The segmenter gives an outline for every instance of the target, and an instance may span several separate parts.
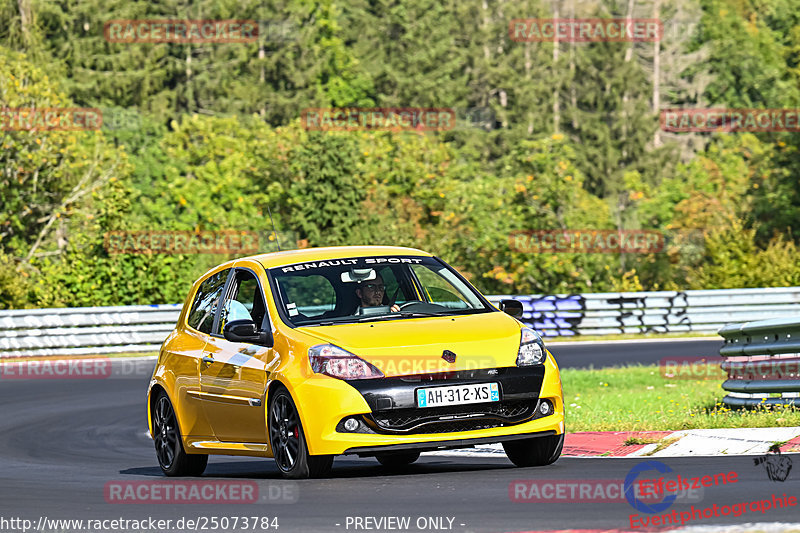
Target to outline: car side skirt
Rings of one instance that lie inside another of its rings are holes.
[[[272,457],[271,450],[269,444],[259,443],[248,443],[226,442],[208,439],[198,440],[191,439],[186,448],[186,452],[190,454],[197,453],[218,455],[237,455],[267,457]]]

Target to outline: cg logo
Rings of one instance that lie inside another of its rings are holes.
[[[656,514],[669,508],[677,498],[676,494],[666,496],[661,502],[650,504],[645,503],[637,498],[634,491],[634,484],[640,473],[649,470],[655,470],[661,473],[667,473],[673,471],[670,467],[658,461],[646,461],[633,467],[626,476],[624,483],[624,489],[625,497],[632,507],[641,512],[651,514]]]

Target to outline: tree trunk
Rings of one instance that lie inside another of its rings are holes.
[[[574,131],[577,131],[578,126],[577,117],[577,99],[575,82],[574,81],[576,68],[575,59],[575,43],[572,39],[570,42],[569,57],[570,85],[570,102],[571,108],[570,112],[571,118],[571,124]],[[574,0],[570,0],[570,16],[573,20],[575,17],[575,9]]]
[[[554,31],[553,54],[553,80],[554,84],[553,95],[553,125],[554,133],[559,133],[560,115],[559,88],[558,77],[556,74],[556,70],[558,67],[559,52],[560,44]],[[559,15],[558,3],[554,1],[553,6],[554,19],[558,19]]]
[[[20,18],[20,22],[23,41],[26,47],[31,46],[30,37],[30,26],[32,17],[31,10],[30,0],[18,0],[17,2]]]
[[[622,117],[623,137],[627,136],[627,122],[626,118],[629,98],[628,90],[626,89],[623,95],[622,103],[623,102],[621,113],[622,111]],[[632,60],[634,43],[630,41],[626,50],[623,62],[628,63]],[[635,0],[628,0],[628,3],[626,16],[626,20],[633,19],[633,13]],[[625,145],[623,145],[622,155],[623,161],[628,157],[625,149]]]
[[[652,104],[653,112],[658,116],[660,112],[660,40],[656,39],[653,44],[653,79],[652,83],[653,87]],[[654,0],[652,18],[658,19],[660,10],[660,0]],[[660,133],[660,128],[656,128],[654,135],[654,146],[658,148],[661,144]]]

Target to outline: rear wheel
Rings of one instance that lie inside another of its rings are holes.
[[[520,467],[543,466],[551,464],[557,460],[560,456],[563,448],[564,434],[559,435],[553,435],[549,436],[503,442],[503,447],[507,456],[515,465]]]
[[[161,390],[153,404],[152,414],[154,443],[159,464],[164,474],[171,477],[184,476],[201,476],[205,469],[208,461],[208,454],[187,454],[184,449],[174,409],[166,393]]]
[[[376,459],[383,465],[389,468],[397,468],[409,465],[417,460],[420,456],[420,452],[396,452],[394,453],[385,453],[376,455]]]
[[[273,454],[277,465],[284,477],[292,479],[300,479],[323,476],[330,471],[333,461],[333,455],[309,455],[307,445],[298,412],[290,395],[286,389],[280,388],[271,396],[269,410],[269,433]]]

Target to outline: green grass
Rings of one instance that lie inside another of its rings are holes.
[[[656,447],[648,452],[643,454],[643,456],[651,456],[670,446],[674,443],[680,440],[680,437],[673,438],[665,438],[659,441]]]
[[[675,430],[705,428],[778,427],[800,426],[800,409],[780,406],[772,409],[732,410],[721,403],[726,393],[720,386],[724,378],[715,376],[714,372],[722,373],[717,366],[712,366],[709,374],[713,379],[681,379],[664,377],[658,366],[629,366],[627,367],[590,370],[566,369],[561,371],[566,412],[566,427],[569,432],[590,431],[628,431]]]
[[[634,445],[643,445],[655,443],[659,442],[659,439],[650,437],[645,438],[639,437],[628,437],[623,444],[627,446]]]

